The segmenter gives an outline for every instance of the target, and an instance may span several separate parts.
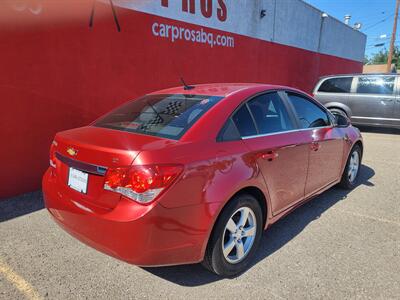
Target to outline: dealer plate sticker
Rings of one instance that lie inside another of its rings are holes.
[[[71,167],[69,168],[68,185],[69,187],[79,192],[87,194],[88,176],[88,175],[89,174],[73,168]]]

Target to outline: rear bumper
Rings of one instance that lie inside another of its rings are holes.
[[[146,206],[141,205],[122,197],[116,207],[111,210],[99,210],[81,201],[78,194],[71,196],[71,192],[67,186],[61,186],[48,169],[43,178],[43,192],[46,207],[56,222],[69,233],[84,243],[102,252],[130,263],[142,266],[171,265],[198,262],[202,260],[206,241],[208,236],[211,219],[203,218],[203,212],[207,212],[206,205],[168,209],[157,203]]]

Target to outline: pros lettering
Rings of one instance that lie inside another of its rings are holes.
[[[215,12],[219,21],[224,22],[227,20],[228,13],[226,4],[224,0],[199,0],[201,14],[206,18],[211,18]],[[199,7],[196,7],[196,0],[182,0],[182,4],[181,8],[183,12],[194,14],[199,10]],[[169,0],[161,0],[161,5],[164,7],[169,7]]]

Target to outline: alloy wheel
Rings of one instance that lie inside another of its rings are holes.
[[[350,159],[348,173],[348,177],[350,182],[353,183],[357,176],[359,168],[360,160],[359,153],[356,151],[355,150],[352,154]]]
[[[241,262],[249,253],[253,245],[257,231],[257,227],[256,218],[253,210],[248,207],[241,207],[232,214],[227,223],[224,230],[222,241],[222,251],[225,258],[229,263],[234,264]]]

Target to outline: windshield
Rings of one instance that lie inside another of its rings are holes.
[[[106,115],[95,122],[94,126],[156,136],[179,140],[184,133],[207,111],[219,101],[222,97],[202,95],[191,95],[175,94],[173,95],[148,95],[133,101],[129,102]]]

